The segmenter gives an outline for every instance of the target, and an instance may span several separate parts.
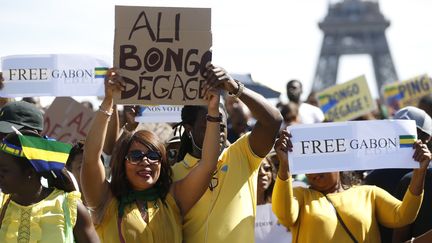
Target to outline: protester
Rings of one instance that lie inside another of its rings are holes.
[[[0,145],[0,187],[2,191],[0,195],[1,210],[0,217],[0,238],[2,242],[65,242],[70,243],[75,242],[99,242],[88,211],[81,202],[79,192],[74,191],[73,185],[63,167],[70,147],[61,143],[41,138],[37,133],[30,131],[21,131],[23,135],[11,133],[5,137]],[[40,184],[42,176],[48,179],[50,188],[44,187]]]
[[[288,164],[288,151],[292,151],[291,136],[288,131],[282,131],[280,138],[276,141],[275,149],[281,162],[273,193],[272,202],[273,210],[281,223],[290,228],[293,233],[294,242],[381,242],[378,223],[393,228],[401,227],[410,223],[414,220],[420,207],[423,195],[424,175],[431,159],[431,153],[423,143],[419,140],[414,143],[413,148],[415,149],[413,158],[420,163],[420,169],[415,169],[409,188],[406,192],[402,202],[398,200],[382,189],[374,186],[358,186],[347,189],[341,182],[339,172],[307,174],[308,180],[311,186],[307,188],[298,187],[293,189]],[[316,157],[312,159],[320,159]]]
[[[228,132],[227,136],[229,143],[233,143],[243,135],[250,131],[252,129],[249,125],[249,118],[245,111],[241,105],[239,105],[232,108],[232,114],[228,117],[230,118],[228,124],[227,123],[228,128]]]
[[[88,206],[94,210],[96,229],[102,242],[152,242],[156,243],[165,242],[182,243],[181,223],[182,218],[202,195],[210,182],[212,173],[216,166],[217,158],[220,147],[219,142],[219,115],[218,111],[219,95],[212,89],[205,89],[206,98],[208,102],[208,109],[203,151],[204,155],[199,166],[194,169],[189,176],[180,181],[172,183],[171,176],[171,170],[166,158],[166,152],[163,144],[154,133],[142,130],[125,136],[116,143],[111,160],[112,168],[112,174],[111,183],[106,180],[104,169],[100,162],[100,158],[109,120],[112,113],[113,95],[125,89],[125,85],[117,71],[109,69],[105,81],[105,98],[96,114],[85,143],[84,152],[84,160],[81,171],[81,184]]]
[[[3,106],[0,110],[0,140],[4,137],[9,133],[14,131],[12,127],[14,127],[19,130],[31,130],[39,134],[43,131],[44,122],[43,118],[43,114],[41,110],[36,107],[32,104],[22,101],[13,101],[15,102],[10,102]]]
[[[287,128],[288,126],[301,123],[299,115],[299,111],[298,106],[297,104],[293,102],[290,102],[286,104],[280,104],[278,108],[283,118],[283,122],[281,128],[281,130],[283,130]]]
[[[418,104],[418,108],[424,110],[431,118],[432,116],[432,94],[429,94],[421,98]]]
[[[255,243],[266,243],[270,242],[274,243],[291,242],[291,232],[289,232],[287,228],[279,224],[278,221],[271,208],[271,201],[272,193],[277,174],[277,170],[272,161],[276,154],[271,152],[262,162],[258,173],[257,196],[257,204],[255,224]]]
[[[221,146],[226,147],[220,156],[217,168],[214,172],[212,182],[204,195],[196,205],[185,215],[183,223],[183,234],[185,243],[254,242],[254,230],[256,202],[256,188],[258,169],[261,162],[271,149],[280,126],[282,119],[278,110],[270,104],[260,95],[247,88],[239,81],[232,78],[224,69],[217,67],[211,67],[209,75],[217,80],[211,86],[223,90],[240,99],[250,110],[256,121],[252,131],[239,138],[234,144],[228,145],[226,133],[226,113],[220,110],[222,118],[221,130]],[[173,166],[174,181],[180,180],[189,174],[202,163],[202,158],[205,154],[203,150],[203,133],[206,129],[205,121],[206,107],[184,106],[181,113],[182,120],[181,124],[186,129],[181,138],[181,144],[178,157],[179,162]]]
[[[393,231],[393,242],[402,242],[418,237],[423,234],[432,229],[432,169],[428,169],[425,176],[425,184],[423,202],[417,217],[414,222],[406,226]],[[425,112],[417,107],[408,106],[398,111],[393,118],[398,119],[407,119],[416,121],[418,138],[425,144],[430,143],[432,134],[432,118]],[[396,197],[400,199],[403,197],[403,192],[406,191],[413,176],[413,172],[411,172],[402,177],[402,178],[397,186],[396,193]]]
[[[402,192],[399,188],[399,193],[398,192],[398,186],[401,180],[406,174],[411,172],[413,170],[407,169],[376,169],[369,173],[364,180],[364,184],[377,186],[383,189],[389,193],[396,197],[399,194],[399,200],[403,197],[407,187],[404,188]],[[421,139],[424,144],[427,144],[427,137],[424,133],[430,133],[430,127],[431,121],[429,116],[423,111],[415,107],[409,106],[408,107],[401,109],[394,114],[393,119],[401,119],[414,120],[416,123],[418,138]],[[392,242],[393,233],[393,229],[387,228],[379,224],[380,230],[381,239],[383,243],[388,243]],[[408,184],[410,180],[405,179]],[[426,232],[423,229],[422,232]]]
[[[300,122],[303,124],[307,124],[318,123],[324,121],[324,115],[320,108],[314,106],[307,103],[301,102],[300,98],[303,91],[301,82],[297,80],[292,80],[287,83],[286,89],[288,98],[290,102],[292,102],[296,103],[299,107],[299,112]]]

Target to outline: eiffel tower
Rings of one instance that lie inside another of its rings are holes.
[[[319,91],[336,84],[339,59],[340,55],[365,54],[369,54],[372,58],[374,71],[379,93],[383,85],[398,80],[397,74],[394,66],[385,34],[385,30],[389,27],[390,23],[383,15],[380,11],[378,1],[349,0],[345,0],[335,3],[329,3],[327,16],[319,23],[319,27],[324,33],[324,37],[313,83],[313,91]]]

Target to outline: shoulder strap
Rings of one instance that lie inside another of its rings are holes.
[[[337,218],[339,222],[347,233],[354,243],[358,243],[358,242],[348,228],[345,224],[340,215],[339,215],[337,210],[330,199],[325,195],[326,198],[330,204],[331,204],[335,211]]]
[[[62,207],[64,212],[65,230],[65,242],[68,243],[74,243],[73,227],[71,223],[70,211],[69,210],[68,200],[67,198],[68,194],[66,191],[63,195],[64,198],[63,199]]]

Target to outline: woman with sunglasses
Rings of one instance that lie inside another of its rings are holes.
[[[205,97],[208,102],[208,112],[202,161],[198,167],[187,177],[183,180],[173,183],[171,177],[172,172],[168,162],[165,148],[163,142],[152,132],[142,130],[125,136],[116,143],[112,156],[112,175],[111,182],[106,181],[104,168],[99,161],[112,109],[114,94],[124,89],[125,85],[117,71],[109,68],[105,81],[105,97],[95,117],[85,143],[84,152],[84,160],[81,172],[81,184],[87,203],[94,211],[96,229],[102,242],[127,242],[182,243],[182,218],[199,199],[206,190],[212,178],[212,174],[216,167],[217,159],[220,148],[219,141],[219,94],[213,89],[205,89]]]

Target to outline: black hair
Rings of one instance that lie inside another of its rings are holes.
[[[187,105],[182,108],[181,115],[181,122],[174,127],[183,126],[187,124],[191,126],[194,126],[196,122],[198,115],[201,111],[207,111],[207,107],[205,106],[193,106]],[[180,142],[180,147],[178,153],[177,161],[182,161],[187,153],[192,153],[193,146],[192,143],[191,139],[188,134],[185,132],[181,135]]]
[[[46,178],[48,181],[48,186],[57,188],[64,191],[69,192],[76,190],[74,186],[73,182],[68,173],[65,167],[61,172],[54,175],[50,172],[43,172],[41,173],[36,171],[28,159],[24,157],[19,157],[13,156],[18,163],[23,172],[30,169],[34,171],[37,176]],[[21,143],[17,134],[15,133],[9,133],[4,139],[9,143],[16,146],[21,147]],[[30,130],[19,130],[22,134],[27,136],[42,137],[34,131]]]

